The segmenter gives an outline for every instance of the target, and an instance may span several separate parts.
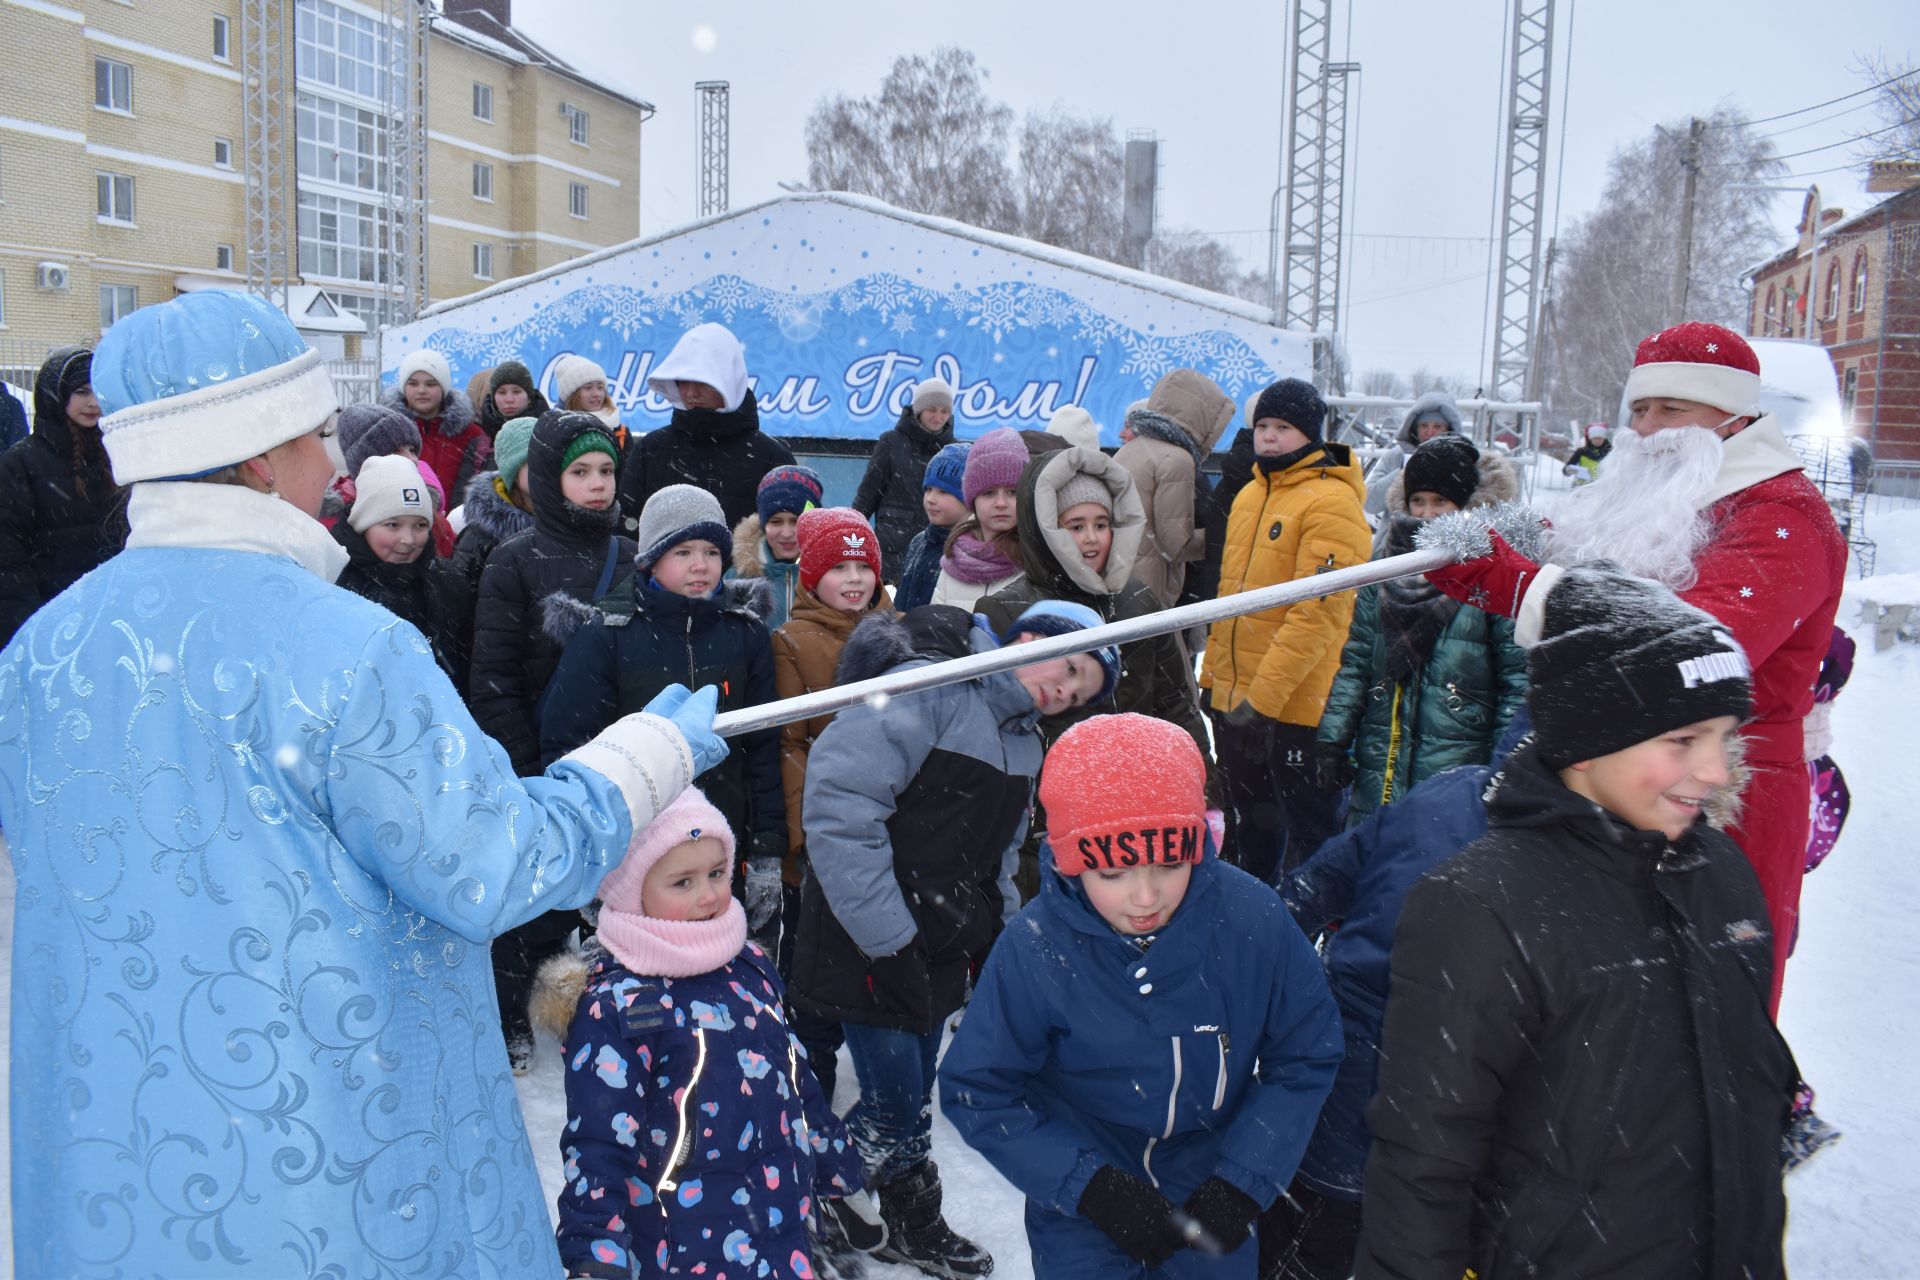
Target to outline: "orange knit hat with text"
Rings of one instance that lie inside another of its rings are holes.
[[[1203,855],[1206,838],[1204,761],[1191,735],[1167,721],[1135,713],[1093,716],[1062,733],[1046,754],[1039,789],[1056,870],[1072,877],[1087,871],[1198,862]]]

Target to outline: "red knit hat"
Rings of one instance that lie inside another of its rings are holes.
[[[808,591],[814,590],[825,572],[844,560],[862,560],[872,568],[877,578],[882,574],[882,557],[877,537],[866,519],[850,508],[817,508],[801,513],[797,526],[799,549],[799,574],[801,585]]]
[[[1758,415],[1761,384],[1759,360],[1746,340],[1728,328],[1706,322],[1686,322],[1645,338],[1637,348],[1633,368],[1626,382],[1626,402],[1630,405],[1645,398],[1670,397],[1710,405],[1733,415]]]
[[[1191,735],[1167,721],[1135,713],[1092,716],[1064,732],[1046,753],[1039,789],[1056,870],[1073,877],[1086,871],[1199,862],[1203,854],[1207,830],[1205,815],[1205,764]]]

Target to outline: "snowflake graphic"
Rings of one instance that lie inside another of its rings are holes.
[[[902,309],[896,312],[890,321],[889,328],[896,334],[903,335],[914,331],[915,325],[915,317],[910,311]]]
[[[602,300],[603,308],[599,321],[600,327],[612,329],[620,334],[623,340],[630,340],[635,330],[653,325],[656,314],[643,295],[629,289],[611,293]]]
[[[1223,344],[1210,356],[1211,376],[1223,389],[1238,398],[1243,392],[1265,384],[1270,370],[1245,343],[1235,341]]]
[[[1790,531],[1784,527],[1780,527],[1775,529],[1775,535],[1777,539],[1788,539],[1790,536]]]
[[[864,279],[858,286],[861,305],[876,311],[882,323],[887,323],[895,313],[911,305],[915,291],[913,286],[896,274],[882,273]]]
[[[1753,588],[1746,586],[1740,587],[1739,595],[1743,598],[1751,598],[1754,594]]]
[[[755,291],[753,286],[737,275],[724,275],[715,277],[706,284],[704,291],[708,304],[719,311],[726,322],[731,323],[737,312],[748,307]]]
[[[1139,375],[1143,386],[1149,386],[1171,367],[1163,341],[1135,334],[1121,334],[1120,339],[1126,354],[1119,372],[1123,375],[1131,373]]]
[[[968,316],[968,325],[990,332],[997,345],[1005,334],[1026,325],[1021,287],[1013,284],[999,284],[990,286],[979,293],[974,305],[974,313]]]

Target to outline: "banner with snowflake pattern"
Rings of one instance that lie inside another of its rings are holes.
[[[1113,446],[1126,410],[1172,368],[1198,368],[1238,401],[1282,376],[1312,377],[1312,339],[1268,324],[1254,305],[1037,244],[840,193],[790,196],[596,254],[438,306],[383,336],[382,365],[386,382],[410,351],[425,345],[448,358],[456,384],[511,357],[527,364],[550,399],[553,364],[564,354],[584,354],[606,369],[612,395],[630,426],[643,430],[665,423],[671,408],[647,385],[647,376],[686,330],[707,320],[725,324],[743,341],[765,430],[777,435],[872,439],[895,423],[917,380],[938,374],[955,388],[958,433],[969,439],[994,426],[1043,427],[1056,408],[1077,403],[1089,411]]]

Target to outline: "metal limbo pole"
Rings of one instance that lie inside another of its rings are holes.
[[[1424,549],[1208,601],[1199,602],[1076,632],[886,674],[855,683],[717,715],[712,730],[726,738],[832,713],[874,698],[880,700],[1091,650],[1108,644],[1124,644],[1197,625],[1298,603],[1389,580],[1411,576],[1456,563],[1450,552]]]

